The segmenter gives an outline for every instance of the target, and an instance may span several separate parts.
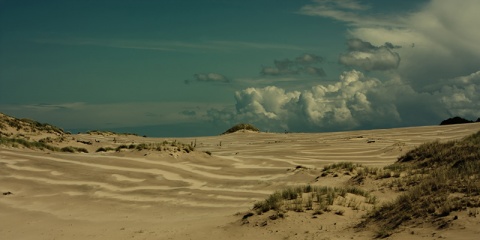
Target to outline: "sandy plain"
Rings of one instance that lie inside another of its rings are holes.
[[[351,162],[381,167],[394,163],[400,155],[423,143],[436,140],[443,141],[459,139],[480,130],[480,123],[434,126],[327,133],[267,133],[239,132],[222,136],[171,139],[109,134],[69,134],[67,140],[56,145],[85,147],[90,153],[65,153],[0,146],[0,191],[13,193],[0,196],[0,239],[230,239],[371,239],[373,234],[370,230],[358,231],[352,228],[366,211],[346,209],[343,215],[328,213],[315,218],[306,213],[288,212],[286,218],[272,221],[262,216],[254,216],[248,224],[241,221],[243,214],[251,209],[254,203],[265,198],[273,192],[286,186],[305,184],[328,186],[345,186],[349,179],[348,175],[318,179],[323,167],[329,164],[341,162]],[[391,236],[390,239],[474,239],[480,232],[480,220],[466,217],[461,224],[445,230],[440,230],[427,226],[405,229]],[[115,147],[125,144],[148,142],[160,143],[166,140],[197,144],[195,150],[191,153],[146,150],[138,151],[128,150],[95,153],[99,147]],[[366,185],[362,187],[377,195],[379,201],[390,201],[398,195],[376,185]],[[44,138],[48,134],[31,133],[27,133],[32,140]],[[92,142],[88,146],[81,142]],[[461,219],[463,213],[457,213]]]

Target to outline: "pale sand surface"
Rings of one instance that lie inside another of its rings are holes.
[[[469,124],[329,133],[293,133],[289,134],[244,132],[212,137],[180,138],[174,139],[184,143],[196,142],[196,151],[189,153],[175,153],[151,151],[130,151],[95,153],[97,147],[144,142],[163,142],[165,138],[146,138],[128,135],[97,135],[81,134],[68,136],[69,140],[60,144],[87,148],[90,153],[64,153],[6,147],[0,146],[0,191],[14,193],[0,196],[0,239],[353,239],[371,239],[373,233],[368,231],[357,232],[351,227],[357,223],[364,212],[345,209],[345,215],[324,214],[313,220],[311,214],[290,212],[285,219],[270,221],[262,228],[263,216],[253,216],[250,224],[242,225],[240,220],[256,201],[265,199],[270,193],[285,186],[299,184],[310,184],[332,186],[345,186],[350,176],[317,179],[323,166],[333,163],[346,161],[380,167],[394,163],[399,156],[422,143],[435,140],[444,141],[458,139],[480,130],[480,123]],[[473,239],[480,234],[479,218],[461,218],[467,213],[458,213],[459,218],[467,220],[444,231],[424,226],[394,234],[390,239],[428,239],[441,237],[451,239]],[[397,195],[386,191],[378,191],[379,200],[392,200]],[[76,141],[92,141],[92,145],[83,144]],[[364,186],[374,192],[378,186]],[[211,151],[211,157],[202,151]],[[44,137],[32,135],[32,139]]]

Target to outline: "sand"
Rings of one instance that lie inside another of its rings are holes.
[[[367,231],[357,231],[351,227],[358,223],[365,211],[346,209],[343,215],[328,213],[313,219],[311,214],[290,212],[285,219],[270,221],[263,215],[251,217],[248,224],[242,223],[242,216],[251,209],[254,203],[265,198],[274,191],[283,187],[298,184],[311,184],[329,186],[343,186],[348,183],[349,176],[343,176],[318,179],[321,169],[328,164],[346,161],[380,167],[394,163],[399,156],[422,143],[436,140],[443,141],[458,139],[480,130],[480,123],[468,124],[329,133],[292,133],[288,134],[241,132],[220,136],[170,139],[108,134],[71,134],[59,146],[71,145],[88,149],[90,153],[64,153],[0,146],[0,192],[13,194],[0,195],[0,239],[350,239],[371,239],[374,233]],[[444,230],[439,230],[426,226],[401,230],[390,239],[426,239],[442,237],[452,239],[470,239],[480,233],[478,218],[465,218],[461,225]],[[99,147],[114,147],[124,144],[147,142],[162,142],[166,140],[187,143],[197,142],[194,152],[143,151],[95,152]],[[378,198],[384,202],[393,199],[396,195],[387,191],[378,191]],[[31,133],[31,140],[37,140],[54,134]],[[379,186],[362,186],[376,192]],[[91,146],[81,142],[92,142]]]

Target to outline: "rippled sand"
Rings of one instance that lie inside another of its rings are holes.
[[[328,164],[347,161],[372,166],[383,166],[393,163],[400,155],[422,143],[435,140],[444,141],[461,138],[480,130],[480,123],[471,124],[328,133],[299,133],[285,134],[245,132],[213,137],[177,138],[180,142],[188,143],[196,141],[196,151],[189,153],[178,153],[150,151],[129,151],[102,153],[95,153],[95,149],[101,146],[115,146],[143,141],[152,142],[163,142],[164,138],[143,138],[132,136],[94,136],[85,134],[73,135],[74,139],[94,142],[93,146],[88,146],[90,153],[63,153],[5,147],[0,147],[0,191],[13,194],[0,196],[0,235],[2,239],[225,239],[229,238],[242,239],[283,239],[304,239],[302,234],[298,235],[294,230],[272,233],[263,228],[248,228],[234,223],[241,217],[234,213],[248,211],[256,201],[263,199],[275,190],[288,185],[314,183],[322,167]],[[322,236],[337,239],[350,235],[338,235],[333,227]],[[295,230],[295,224],[301,225],[302,216],[286,220]],[[336,180],[316,184],[339,185],[346,183],[341,176]],[[211,156],[203,151],[212,152]]]

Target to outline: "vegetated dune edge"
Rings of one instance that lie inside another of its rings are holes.
[[[402,155],[425,142],[458,140],[480,130],[480,123],[458,125],[435,126],[329,133],[294,133],[284,134],[243,132],[211,137],[183,138],[144,138],[139,136],[108,133],[70,134],[46,129],[27,132],[7,124],[1,129],[3,137],[27,139],[32,142],[41,140],[60,149],[69,146],[86,149],[88,153],[43,150],[9,142],[0,146],[0,179],[1,183],[0,210],[3,216],[0,220],[0,235],[8,239],[132,239],[320,239],[370,239],[380,233],[374,221],[366,229],[355,228],[372,206],[350,193],[335,199],[328,212],[315,215],[310,210],[294,211],[295,202],[283,216],[275,216],[275,210],[259,214],[251,210],[255,204],[262,201],[275,191],[297,186],[338,187],[353,186],[358,169],[350,171],[340,168],[324,171],[324,167],[335,163],[350,162],[371,168],[382,167],[392,164]],[[421,239],[441,236],[452,239],[468,238],[478,233],[479,217],[473,217],[479,208],[471,208],[446,216],[457,220],[448,222],[449,227],[441,228],[426,223],[398,228],[388,233],[391,239]],[[401,193],[389,183],[397,178],[393,177],[377,180],[367,178],[357,187],[374,196],[379,204],[393,199]],[[254,212],[254,216],[244,217],[248,212]],[[97,152],[101,148],[107,150]]]

